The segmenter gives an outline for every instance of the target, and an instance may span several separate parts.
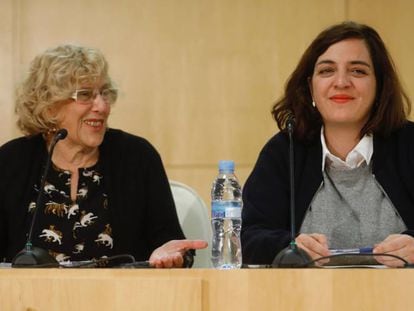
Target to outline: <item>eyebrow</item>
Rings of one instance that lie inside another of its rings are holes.
[[[98,88],[94,88],[96,87],[90,86],[81,87],[77,90],[89,90],[100,89],[111,88],[110,83],[106,83],[104,84],[100,87]]]
[[[349,62],[352,65],[363,65],[369,68],[371,68],[370,64],[364,61],[357,60]],[[316,66],[324,64],[335,64],[335,62],[331,60],[323,60],[318,62],[314,65]]]

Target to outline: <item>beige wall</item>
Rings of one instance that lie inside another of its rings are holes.
[[[16,61],[14,50],[15,45],[14,42],[15,25],[13,0],[0,0],[0,119],[1,117],[0,126],[0,145],[14,136],[13,121],[13,110],[12,95],[15,84],[14,73],[13,69],[15,65]]]
[[[103,51],[109,60],[111,73],[121,90],[121,96],[112,113],[111,125],[145,137],[153,143],[162,155],[169,177],[188,184],[197,190],[208,204],[211,183],[216,174],[218,159],[235,159],[239,177],[244,184],[262,146],[278,130],[269,113],[273,101],[280,95],[285,81],[308,44],[322,28],[345,19],[354,19],[372,24],[379,30],[392,51],[410,95],[414,96],[413,70],[414,61],[410,54],[414,47],[414,40],[410,30],[414,28],[414,20],[410,15],[414,8],[410,1],[374,0],[370,1],[352,0],[285,1],[281,0],[38,0],[1,0],[0,18],[0,70],[0,113],[3,120],[0,124],[0,144],[20,134],[14,126],[12,90],[22,78],[31,59],[38,53],[49,47],[68,42],[97,47]]]

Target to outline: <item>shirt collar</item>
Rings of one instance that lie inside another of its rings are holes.
[[[321,132],[322,156],[322,172],[325,168],[325,163],[332,167],[344,169],[351,169],[359,167],[363,163],[369,164],[371,160],[373,152],[373,139],[372,135],[366,134],[352,150],[348,154],[344,161],[331,153],[328,149],[326,143],[324,135],[324,127],[322,127]]]

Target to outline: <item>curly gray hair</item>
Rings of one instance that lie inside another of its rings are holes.
[[[115,87],[108,74],[108,65],[106,60],[102,53],[97,49],[78,46],[68,44],[59,46],[48,50],[34,58],[31,64],[29,72],[26,78],[17,90],[15,105],[15,110],[18,116],[17,125],[24,134],[31,135],[41,133],[46,134],[56,127],[56,121],[50,114],[51,109],[57,104],[69,99],[78,86],[84,83],[92,83],[99,80],[104,81],[108,87]]]

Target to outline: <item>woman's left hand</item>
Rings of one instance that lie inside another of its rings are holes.
[[[185,252],[191,249],[202,249],[207,247],[208,243],[203,240],[171,240],[158,248],[154,250],[149,259],[150,265],[157,268],[179,268],[183,266],[184,261],[183,256]]]
[[[404,259],[410,263],[414,263],[414,239],[412,236],[404,234],[393,234],[388,236],[385,240],[375,246],[373,252],[374,254],[379,253],[384,253],[398,256]],[[388,256],[375,256],[375,259],[380,263],[390,267],[401,267],[405,264],[401,260]]]

